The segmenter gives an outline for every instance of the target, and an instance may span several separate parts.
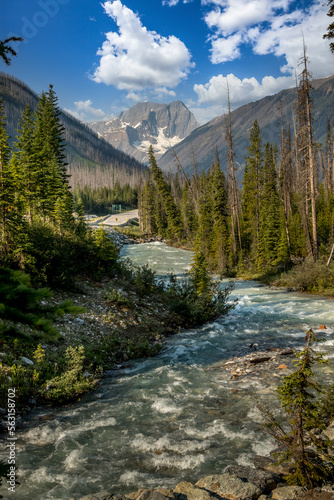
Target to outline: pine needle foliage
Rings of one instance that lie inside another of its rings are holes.
[[[72,302],[67,301],[57,305],[48,305],[46,301],[51,298],[52,294],[49,288],[45,288],[35,289],[30,286],[30,280],[29,276],[21,271],[0,267],[0,342],[8,342],[17,338],[30,342],[37,338],[42,337],[49,340],[55,340],[60,336],[52,324],[52,316],[57,315],[62,315],[66,312],[75,313],[82,311],[82,309],[72,305]],[[30,334],[26,333],[24,326],[30,327]]]
[[[314,431],[324,429],[325,425],[316,396],[323,392],[323,388],[314,378],[313,365],[327,363],[322,354],[311,348],[311,342],[319,342],[311,328],[305,335],[306,346],[302,351],[296,354],[296,369],[288,376],[284,377],[283,382],[276,390],[281,402],[281,406],[285,413],[283,422],[277,419],[271,411],[263,406],[258,405],[266,420],[265,429],[276,441],[282,451],[277,451],[278,464],[288,464],[292,471],[285,478],[288,484],[304,486],[311,488],[322,484],[328,480],[333,480],[334,468],[334,459],[330,451],[332,444],[329,440],[324,440]]]

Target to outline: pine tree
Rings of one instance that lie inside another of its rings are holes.
[[[210,188],[212,195],[212,201],[213,235],[213,243],[212,248],[215,269],[223,270],[227,268],[231,261],[231,256],[230,237],[228,225],[228,197],[225,176],[220,167],[219,158],[217,152],[216,164],[214,165],[211,177]]]
[[[312,369],[315,364],[324,363],[323,355],[313,350],[309,344],[317,340],[312,330],[309,330],[306,335],[306,346],[297,356],[299,360],[296,365],[296,369],[291,375],[284,377],[282,384],[276,389],[282,404],[290,430],[286,431],[282,425],[270,411],[260,406],[267,420],[266,429],[285,450],[277,453],[279,463],[288,463],[293,467],[293,471],[286,477],[288,484],[295,484],[311,488],[333,478],[334,457],[328,453],[328,446],[332,447],[329,441],[324,441],[312,430],[324,428],[324,423],[315,398],[317,393],[323,392],[322,388],[314,379],[314,373]]]
[[[201,253],[204,255],[210,267],[213,267],[213,234],[212,227],[213,223],[212,204],[212,194],[210,189],[209,178],[210,173],[207,176],[203,170],[199,179],[199,192],[198,211],[199,209],[198,227],[196,235],[195,248],[196,252]]]
[[[33,220],[33,216],[37,209],[38,203],[37,198],[38,188],[38,180],[40,164],[37,159],[38,155],[33,145],[34,129],[34,120],[29,106],[27,106],[19,123],[19,127],[18,131],[17,140],[15,144],[16,152],[13,153],[11,161],[17,194],[21,197],[24,208],[30,222]]]
[[[9,138],[5,129],[6,119],[4,113],[3,103],[0,98],[0,253],[3,256],[14,250],[15,245],[13,246],[14,242],[19,238],[19,234],[22,227],[22,220],[20,211],[20,207],[17,202],[15,194],[15,185],[13,173],[10,164],[10,157],[11,151],[9,145]]]
[[[329,24],[327,31],[323,36],[323,38],[328,39],[330,40],[334,38],[334,22],[333,22]],[[329,10],[327,14],[329,17],[333,17],[334,15],[334,0],[328,0],[327,3],[328,7],[329,5]],[[330,42],[330,49],[334,54],[334,42]]]
[[[243,216],[244,246],[247,252],[254,261],[257,255],[258,250],[260,226],[260,213],[263,167],[263,156],[261,131],[258,123],[256,119],[250,133],[250,144],[247,148],[248,154],[246,158],[242,197],[243,201]]]
[[[162,202],[166,213],[168,224],[168,236],[171,238],[176,237],[181,240],[184,233],[179,209],[176,204],[172,197],[165,179],[162,172],[157,165],[154,155],[153,148],[154,147],[150,146],[149,153],[149,164],[152,174],[153,179],[155,183],[157,190]]]
[[[278,256],[278,246],[281,234],[280,225],[280,202],[277,189],[276,155],[275,151],[267,142],[265,147],[265,155],[263,168],[260,211],[260,223],[259,246],[257,258],[257,264],[259,269],[270,267],[274,265]]]
[[[54,220],[55,214],[55,204],[59,198],[65,197],[67,206],[69,210],[67,216],[69,219],[74,209],[70,207],[69,198],[73,195],[69,192],[68,175],[66,172],[65,151],[64,139],[63,138],[64,128],[59,119],[60,112],[52,85],[51,84],[47,93],[43,92],[40,97],[35,114],[35,123],[33,141],[33,149],[36,159],[39,164],[38,185],[37,196],[38,198],[39,210],[44,220],[49,219]]]

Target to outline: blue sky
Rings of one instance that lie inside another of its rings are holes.
[[[330,53],[327,40],[322,38],[331,20],[327,15],[328,8],[323,0],[126,0],[1,0],[0,40],[12,35],[23,36],[26,42],[15,44],[18,54],[9,68],[0,62],[0,69],[22,80],[38,93],[53,84],[61,106],[83,121],[90,121],[110,118],[140,101],[169,102],[180,99],[193,111],[200,124],[225,112],[227,104],[227,81],[229,85],[232,109],[294,85],[295,75],[302,52],[302,37],[304,33],[309,60],[309,67],[315,79],[334,74],[334,54]]]

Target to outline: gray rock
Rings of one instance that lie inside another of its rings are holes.
[[[169,497],[163,494],[157,490],[146,490],[136,499],[139,500],[167,500]],[[172,497],[170,498],[173,498],[173,494]]]
[[[271,458],[255,455],[253,459],[253,461],[255,468],[267,471],[277,475],[283,475],[288,474],[294,470],[290,467],[286,465],[282,464],[279,465],[275,465],[276,460]]]
[[[258,499],[262,492],[260,488],[252,483],[244,481],[237,476],[226,473],[218,475],[207,476],[199,480],[196,484],[197,486],[222,497],[229,500],[253,500]]]
[[[28,365],[34,365],[34,362],[31,360],[23,356],[20,358],[22,362],[26,363]]]
[[[297,486],[285,486],[276,489],[273,491],[272,498],[274,500],[293,500],[298,498],[304,491],[303,487]]]
[[[156,489],[140,489],[135,492],[130,492],[132,493],[125,494],[125,499],[128,500],[142,500],[166,500],[166,498],[174,499],[173,491],[169,489],[163,488],[158,488]]]
[[[72,321],[78,324],[82,324],[84,323],[84,319],[80,318],[76,317],[78,318],[76,318]]]
[[[225,472],[234,475],[238,476],[240,479],[248,481],[257,486],[261,489],[262,493],[269,493],[274,489],[280,481],[280,477],[268,471],[256,469],[252,467],[240,466],[230,466],[226,468]]]
[[[332,422],[327,429],[324,430],[322,434],[326,436],[326,438],[330,439],[330,440],[334,441],[334,422]]]
[[[214,496],[210,494],[210,492],[204,490],[188,482],[183,481],[177,485],[173,491],[175,496],[178,500],[213,500]]]
[[[80,500],[113,500],[113,495],[107,492],[101,492],[99,493],[91,494],[80,498]]]
[[[36,399],[31,398],[30,400],[29,398],[28,404],[33,406],[38,404],[37,403],[35,400]]]

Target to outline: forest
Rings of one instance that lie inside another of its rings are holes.
[[[290,270],[293,264],[303,263],[303,271],[313,269],[308,280],[296,284],[297,288],[306,291],[325,289],[334,293],[334,283],[331,262],[334,246],[334,187],[333,124],[328,120],[326,141],[324,145],[315,142],[313,133],[314,113],[311,97],[312,82],[307,63],[307,56],[305,51],[296,94],[294,129],[286,125],[283,109],[281,116],[281,144],[263,143],[260,127],[256,119],[250,131],[242,185],[237,184],[233,147],[233,131],[230,108],[226,118],[225,137],[228,147],[228,155],[223,160],[215,151],[213,164],[207,172],[197,173],[195,161],[192,175],[188,175],[178,161],[179,170],[175,177],[167,180],[157,165],[152,147],[150,151],[150,174],[139,191],[138,198],[142,230],[149,235],[156,235],[188,248],[194,248],[205,260],[211,270],[219,271],[226,276],[255,276],[264,278]],[[221,161],[228,163],[226,176],[221,167]],[[294,266],[291,276],[299,266]]]

